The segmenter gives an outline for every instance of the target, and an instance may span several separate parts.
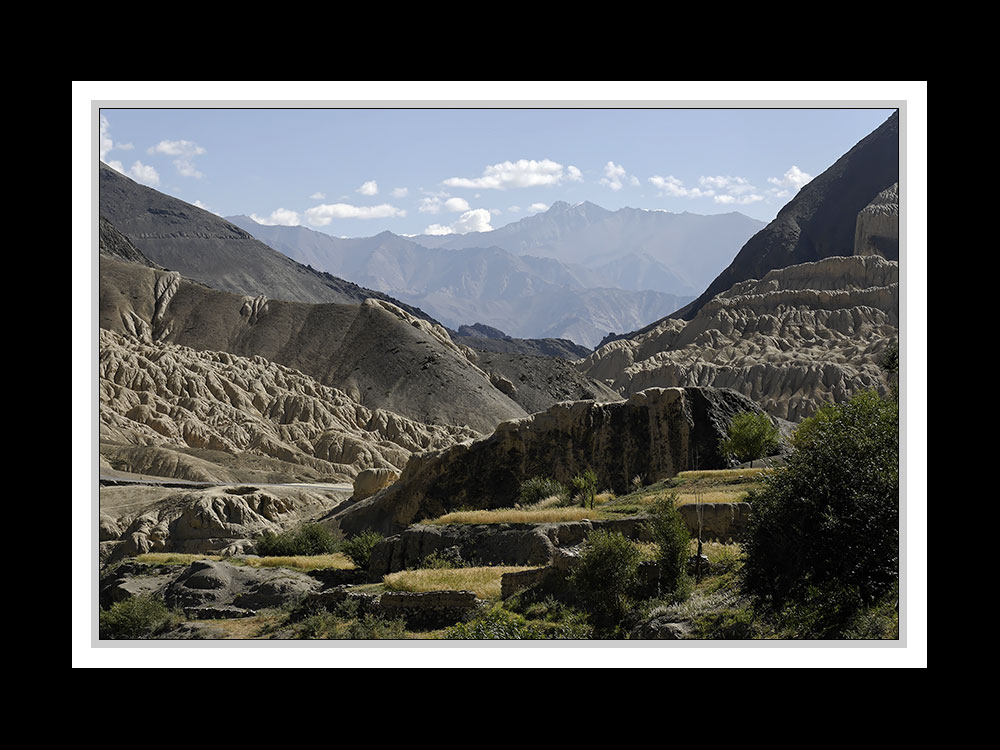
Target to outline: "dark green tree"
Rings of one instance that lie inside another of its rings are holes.
[[[658,546],[657,561],[659,568],[659,582],[660,594],[679,600],[686,598],[690,589],[689,577],[687,573],[687,563],[690,553],[690,533],[677,507],[677,494],[673,494],[659,497],[652,504],[647,523],[652,539]]]
[[[741,573],[742,589],[753,598],[758,609],[773,614],[798,609],[817,637],[827,637],[844,627],[861,608],[873,605],[898,583],[899,462],[898,402],[883,399],[873,392],[863,392],[844,404],[830,405],[802,423],[793,437],[793,452],[788,456],[786,466],[765,478],[762,489],[749,495],[752,511],[743,541],[745,560]]]
[[[638,584],[638,568],[641,557],[638,547],[618,532],[598,531],[590,532],[585,541],[579,563],[570,575],[569,579],[583,606],[597,627],[606,633],[615,631],[627,614],[633,603]]]
[[[777,449],[779,441],[779,432],[766,413],[740,412],[733,417],[728,428],[728,436],[720,441],[719,448],[721,453],[735,457],[739,463],[749,461],[752,468],[753,461],[765,457]]]

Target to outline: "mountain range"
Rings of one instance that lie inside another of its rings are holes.
[[[227,220],[296,261],[375,289],[425,310],[451,328],[476,322],[522,338],[566,338],[592,348],[609,332],[631,330],[683,307],[731,259],[736,249],[764,224],[737,213],[705,216],[626,208],[611,212],[587,201],[573,206],[559,200],[549,210],[488,233],[476,232],[463,235],[401,237],[388,231],[367,238],[338,238],[300,226],[264,226],[245,216],[230,216]]]

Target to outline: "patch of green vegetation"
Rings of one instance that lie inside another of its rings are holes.
[[[534,505],[550,497],[564,498],[567,503],[569,502],[569,492],[567,488],[555,479],[548,477],[533,477],[521,483],[519,490],[518,502],[522,506]]]
[[[583,546],[579,563],[568,577],[585,611],[590,614],[594,624],[605,634],[611,635],[617,632],[620,625],[635,603],[635,596],[638,586],[638,567],[641,557],[638,547],[619,532],[598,531],[589,532]]]
[[[782,469],[767,476],[761,489],[752,495],[753,511],[742,543],[745,555],[740,577],[743,591],[753,598],[755,610],[766,613],[789,638],[842,638],[865,626],[857,624],[860,616],[876,607],[898,584],[898,524],[899,518],[898,403],[868,392],[856,395],[849,402],[828,406],[801,423],[793,439],[793,451]]]
[[[339,541],[330,529],[318,523],[304,523],[295,528],[278,533],[266,531],[256,540],[255,550],[258,555],[265,557],[283,557],[327,555],[338,551]]]
[[[687,564],[690,553],[691,539],[687,526],[677,509],[677,494],[671,494],[656,500],[650,507],[649,519],[646,523],[657,549],[656,561],[659,569],[659,587],[661,596],[666,596],[675,601],[682,601],[690,595],[692,584],[687,572]]]
[[[99,639],[147,639],[164,632],[177,624],[180,618],[170,612],[162,600],[152,595],[139,595],[113,604],[109,609],[101,611],[99,617]]]
[[[367,569],[372,551],[377,544],[384,538],[381,534],[370,530],[362,532],[347,540],[341,544],[341,550],[358,568]]]

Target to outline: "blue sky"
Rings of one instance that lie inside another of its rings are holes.
[[[588,200],[613,210],[624,206],[706,214],[737,211],[767,222],[808,179],[818,175],[891,114],[887,109],[221,109],[102,109],[99,146],[102,160],[138,181],[222,215],[248,214],[264,223],[297,224],[338,236],[369,236],[387,229],[398,234],[445,233],[494,229],[543,210],[559,199],[572,203]]]

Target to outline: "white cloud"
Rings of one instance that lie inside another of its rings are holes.
[[[122,174],[126,174],[126,171],[124,167],[121,162],[116,160],[111,160],[113,161],[106,162],[109,166],[113,168]]]
[[[453,213],[470,211],[470,207],[468,203],[465,199],[457,197],[447,199],[443,205],[445,210]]]
[[[626,171],[622,165],[617,165],[612,161],[608,161],[604,169],[605,177],[601,178],[600,183],[607,186],[614,191],[620,190],[623,186],[623,181],[627,176]]]
[[[127,173],[135,179],[135,180],[150,186],[158,186],[160,182],[160,177],[156,169],[149,165],[144,165],[137,159]]]
[[[470,232],[488,232],[494,230],[490,224],[491,212],[485,209],[473,209],[463,213],[455,222],[450,225],[433,224],[424,229],[424,234],[436,235],[463,234]]]
[[[647,179],[651,184],[660,190],[660,196],[693,198],[710,197],[714,195],[715,191],[711,189],[705,190],[695,187],[685,187],[682,181],[671,175],[664,177],[657,175]]]
[[[508,212],[513,213],[517,213],[521,211],[521,207],[516,205],[513,205],[508,207]]]
[[[310,199],[317,200],[322,200],[326,198],[326,194],[321,192],[317,192],[311,195],[310,194]]]
[[[99,151],[101,161],[104,161],[107,153],[113,149],[113,141],[108,133],[109,127],[109,122],[105,116],[101,115],[100,119],[99,134]]]
[[[177,159],[173,162],[179,173],[183,176],[199,178],[204,174],[197,170],[194,164],[189,159],[183,158],[181,159]]]
[[[131,143],[114,143],[109,133],[110,125],[107,117],[102,114],[100,117],[99,134],[99,148],[100,160],[104,161],[108,152],[112,150],[132,150],[135,146]],[[121,166],[121,162],[116,162],[113,164],[106,162],[118,171],[125,173]]]
[[[279,208],[272,212],[269,217],[260,217],[252,213],[249,217],[259,224],[270,226],[276,225],[289,226],[298,226],[300,223],[300,218],[297,212],[279,207]]]
[[[542,212],[547,211],[549,207],[545,203],[537,202],[530,205],[530,210],[537,212]]]
[[[371,180],[363,183],[356,191],[357,192],[367,196],[372,196],[378,193],[377,181]]]
[[[490,213],[495,216],[501,215],[502,213],[503,212],[499,209],[496,208],[490,209]]]
[[[206,153],[204,148],[191,141],[184,140],[172,141],[164,140],[146,150],[150,154],[160,154],[172,156],[184,156],[189,157]]]
[[[747,205],[764,200],[764,196],[754,193],[739,195],[721,194],[714,196],[713,200],[717,203],[724,204],[730,204]]]
[[[522,159],[515,162],[508,161],[488,166],[484,169],[482,177],[472,178],[455,177],[444,180],[443,184],[452,187],[498,189],[533,187],[555,185],[567,180],[578,181],[582,178],[580,170],[572,166],[568,167],[565,172],[562,165],[549,159],[539,161]]]
[[[163,140],[146,150],[150,154],[157,154],[180,157],[173,161],[179,174],[186,177],[202,178],[203,174],[196,168],[192,157],[206,153],[205,149],[192,141],[184,140],[171,141]]]
[[[418,211],[424,213],[436,214],[440,212],[441,206],[441,199],[437,197],[426,197],[419,200]]]
[[[813,179],[812,176],[793,165],[784,174],[781,178],[772,177],[768,178],[768,182],[777,186],[777,189],[772,189],[772,193],[777,197],[786,197],[792,193],[796,192]]]
[[[355,206],[338,202],[337,204],[323,204],[307,209],[305,213],[307,221],[314,226],[327,226],[333,219],[350,218],[357,218],[361,219],[405,217],[406,211],[387,204],[382,204],[375,206]]]
[[[405,198],[408,194],[408,188],[404,187],[398,187],[393,189],[391,193],[392,197],[397,198]]]

